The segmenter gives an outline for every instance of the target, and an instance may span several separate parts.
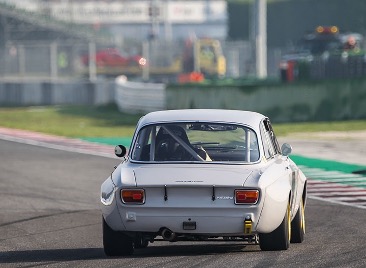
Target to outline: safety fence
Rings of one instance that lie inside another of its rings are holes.
[[[307,81],[312,80],[337,79],[346,79],[366,77],[366,56],[364,53],[354,54],[348,54],[346,51],[337,55],[327,55],[326,53],[322,56],[314,57],[310,56],[306,59],[296,60],[289,60],[280,64],[284,67],[281,71],[281,77],[282,81],[290,81],[288,82],[299,80]]]
[[[185,50],[186,41],[181,40],[171,41],[156,40],[151,42],[143,41],[126,41],[122,43],[106,44],[87,43],[79,41],[71,42],[67,41],[61,42],[28,41],[8,42],[0,51],[0,78],[37,78],[41,79],[78,78],[83,77],[93,81],[100,77],[114,77],[125,74],[129,79],[157,81],[164,81],[164,77],[185,72],[184,65],[186,55]],[[255,76],[255,55],[252,44],[247,41],[221,41],[222,52],[226,60],[226,77],[232,78]],[[275,49],[268,49],[268,76],[279,76],[280,53]],[[148,61],[140,61],[141,57]]]
[[[4,49],[0,50],[0,54],[2,59],[2,64],[0,68],[0,77],[10,78],[27,77],[27,78],[32,77],[56,79],[62,77],[74,77],[82,74],[83,68],[81,58],[83,55],[88,54],[88,44],[56,43],[26,42],[28,43],[8,43]]]

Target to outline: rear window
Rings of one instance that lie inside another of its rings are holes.
[[[194,161],[217,162],[255,162],[259,160],[259,153],[257,137],[253,130],[245,126],[230,124],[206,123],[199,123],[193,122],[191,123],[169,124],[159,124],[146,126],[139,131],[131,153],[131,160],[153,162],[167,162],[171,161],[178,162],[190,162]]]

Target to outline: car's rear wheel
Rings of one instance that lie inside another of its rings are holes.
[[[297,211],[296,215],[291,223],[291,243],[299,243],[303,242],[304,238],[305,230],[305,221],[304,204],[302,199],[301,199],[298,211]]]
[[[260,233],[259,236],[259,242],[261,250],[268,251],[283,250],[287,250],[289,247],[290,242],[291,238],[291,234],[290,211],[290,207],[288,204],[287,209],[284,218],[281,224],[275,230],[270,233]]]
[[[104,251],[107,256],[125,256],[132,255],[134,250],[132,238],[126,235],[121,232],[112,230],[107,224],[103,217],[103,241]]]

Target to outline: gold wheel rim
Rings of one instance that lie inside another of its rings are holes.
[[[291,239],[291,221],[290,208],[290,204],[288,204],[287,214],[288,224],[288,241],[292,240]]]
[[[301,228],[303,231],[304,234],[305,232],[305,218],[304,209],[304,205],[302,201],[300,205],[301,207]]]

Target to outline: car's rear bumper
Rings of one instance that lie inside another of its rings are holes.
[[[140,206],[125,206],[114,201],[110,206],[102,206],[103,215],[108,225],[116,231],[144,232],[155,233],[159,233],[163,228],[167,228],[173,232],[178,233],[187,234],[224,235],[244,235],[244,221],[250,219],[251,223],[251,232],[255,233],[261,207],[256,205],[225,207],[214,207],[210,208],[204,207],[189,207],[150,207],[142,205]],[[184,225],[185,222],[195,223],[195,228],[190,228]]]

